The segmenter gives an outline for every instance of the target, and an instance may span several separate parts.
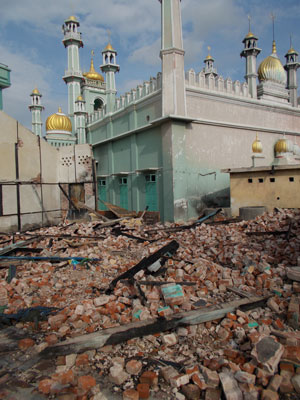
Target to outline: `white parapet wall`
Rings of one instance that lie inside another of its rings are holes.
[[[145,99],[161,90],[162,82],[161,73],[158,73],[156,77],[151,77],[148,81],[144,81],[143,84],[139,85],[135,88],[134,88],[117,98],[115,104],[115,112],[125,109],[130,106]],[[90,124],[97,122],[103,119],[107,116],[106,108],[105,106],[102,110],[95,112],[89,116],[88,115],[87,123]]]
[[[192,69],[186,72],[186,88],[190,88],[205,92],[210,92],[219,93],[223,95],[227,95],[230,97],[242,97],[249,98],[251,97],[249,93],[248,86],[246,82],[241,83],[239,80],[233,81],[229,78],[225,79],[221,76],[217,76],[217,77],[213,74],[205,74],[204,71],[197,73]]]

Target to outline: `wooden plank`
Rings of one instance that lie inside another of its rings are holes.
[[[128,210],[115,205],[107,202],[105,202],[100,199],[101,202],[112,212],[119,218],[126,217],[126,218],[133,217],[137,217],[137,213],[134,211],[130,211]]]
[[[218,319],[225,317],[228,312],[234,312],[239,308],[243,309],[245,307],[248,309],[256,308],[266,301],[270,297],[260,297],[254,296],[249,299],[243,299],[199,309],[188,312],[184,312],[165,317],[135,322],[125,325],[107,329],[93,333],[72,338],[47,348],[40,353],[41,358],[50,358],[68,354],[79,353],[94,349],[97,349],[107,345],[115,345],[137,337],[141,337],[174,329],[183,326],[194,325]]]
[[[240,296],[240,297],[247,298],[251,298],[252,295],[242,290],[238,289],[237,288],[228,286],[227,289],[227,290],[232,292]]]
[[[103,215],[97,210],[94,209],[79,201],[75,201],[77,208],[84,209],[85,209],[91,213],[95,214],[98,218],[104,220],[102,221],[108,222],[109,220],[108,218]]]
[[[11,253],[13,251],[17,250],[18,248],[25,247],[29,244],[30,244],[36,241],[41,240],[41,238],[39,238],[36,236],[33,237],[33,238],[23,241],[18,242],[5,247],[4,248],[0,250],[0,256]]]

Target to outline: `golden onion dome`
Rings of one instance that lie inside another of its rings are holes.
[[[77,21],[77,20],[75,16],[71,16],[67,19],[70,20],[78,22]]]
[[[61,131],[72,132],[72,124],[70,119],[63,113],[62,112],[61,108],[59,106],[58,112],[49,116],[46,121],[46,131]]]
[[[77,101],[84,101],[83,97],[80,95],[77,97]]]
[[[104,50],[105,51],[115,51],[110,43],[108,43]]]
[[[39,95],[40,95],[40,93],[38,89],[36,87],[32,92],[32,94]]]
[[[205,59],[205,61],[213,60],[213,58],[209,53]]]
[[[297,53],[293,47],[291,47],[288,52],[287,54],[293,54]]]
[[[249,31],[245,38],[248,39],[249,39],[255,36],[252,32]]]
[[[261,142],[259,138],[258,139],[258,134],[256,134],[256,138],[254,142],[252,144],[252,149],[253,153],[262,153],[263,151],[262,143]]]
[[[260,82],[265,81],[270,81],[286,85],[287,79],[286,73],[282,64],[280,60],[277,55],[276,48],[276,44],[274,40],[273,43],[272,54],[262,61],[258,69],[258,78]]]
[[[275,145],[275,154],[293,152],[294,150],[294,146],[291,141],[285,138],[285,137],[283,138],[278,140]]]
[[[96,72],[94,66],[93,59],[91,59],[90,71],[86,73],[83,73],[83,76],[88,79],[94,80],[98,80],[104,82],[104,80],[103,76],[99,73]]]

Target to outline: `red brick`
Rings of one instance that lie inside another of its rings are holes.
[[[79,394],[83,395],[87,393],[92,387],[96,386],[96,379],[89,375],[85,375],[87,376],[82,376],[78,378],[78,388]]]
[[[75,378],[74,374],[72,370],[68,370],[68,371],[56,374],[52,376],[52,379],[58,382],[62,385],[73,384],[75,383]]]
[[[24,338],[26,339],[21,339],[18,343],[18,345],[19,349],[23,350],[27,350],[29,348],[34,346],[35,344],[34,340],[33,340],[29,338]]]
[[[145,383],[152,387],[157,385],[158,383],[158,376],[156,372],[152,371],[146,371],[141,375],[140,379],[140,383]]]
[[[294,366],[290,363],[284,362],[280,362],[279,367],[281,372],[282,371],[288,371],[292,373],[293,375],[294,373]]]
[[[79,354],[76,359],[75,365],[78,367],[83,366],[87,366],[89,363],[89,356],[86,354]]]
[[[137,385],[137,390],[139,394],[139,398],[142,399],[148,399],[150,396],[150,389],[148,384],[145,383],[141,383]]]
[[[50,379],[45,379],[39,382],[38,390],[42,393],[45,394],[49,394],[51,389],[52,384],[53,386],[54,381]]]
[[[139,392],[135,390],[131,389],[124,391],[123,394],[123,400],[139,400]]]

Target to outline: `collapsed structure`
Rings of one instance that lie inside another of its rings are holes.
[[[0,242],[4,247],[0,252],[0,305],[4,311],[0,316],[0,397],[27,400],[52,398],[73,400],[140,399],[220,399],[297,399],[300,393],[299,312],[300,274],[300,211],[278,209],[253,221],[230,222],[223,217],[192,225],[145,226],[141,219],[61,225],[15,236],[1,235]]]

